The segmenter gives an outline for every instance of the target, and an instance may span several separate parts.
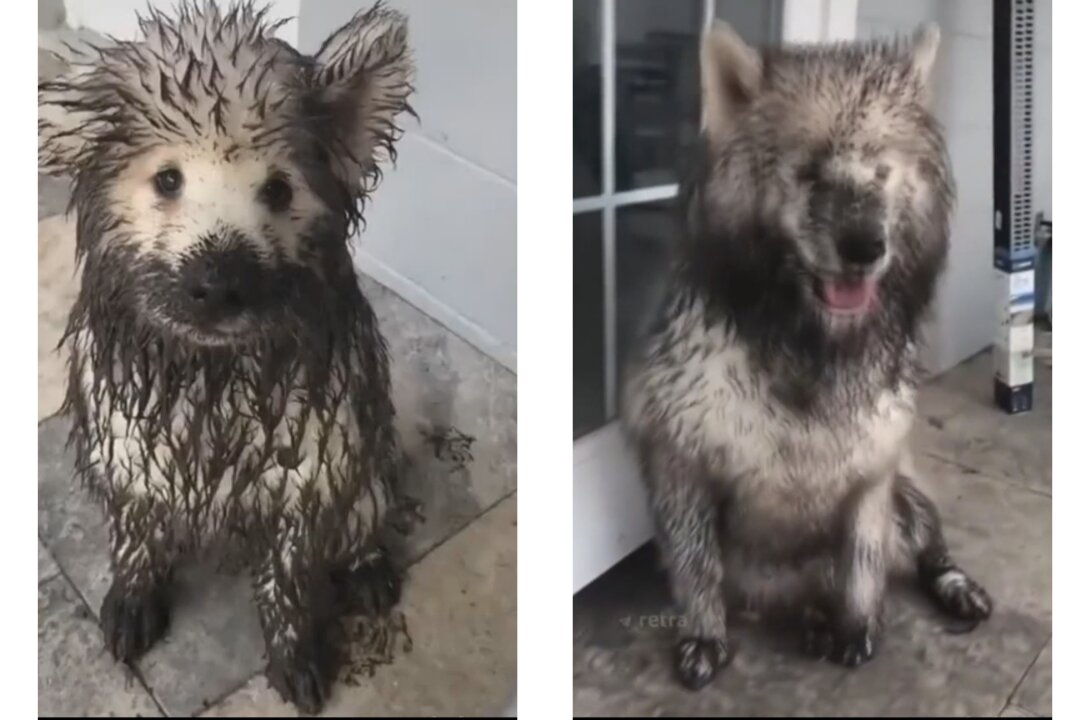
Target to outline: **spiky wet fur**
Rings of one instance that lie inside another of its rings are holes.
[[[688,619],[675,653],[676,676],[689,688],[704,687],[728,659],[726,600],[805,619],[807,651],[853,667],[872,657],[879,637],[887,578],[891,571],[915,566],[926,590],[948,613],[976,622],[990,615],[991,598],[950,560],[936,507],[919,488],[907,450],[918,381],[917,338],[945,260],[953,186],[940,130],[928,110],[928,75],[938,40],[935,28],[915,40],[752,51],[723,25],[703,38],[703,123],[696,167],[682,187],[685,227],[658,311],[626,376],[622,418],[639,456],[656,520],[658,542],[675,597]],[[856,321],[831,317],[811,293],[815,262],[828,263],[844,212],[831,216],[814,203],[831,172],[875,198],[876,219],[887,226],[889,260],[878,283],[878,304]]]
[[[264,12],[245,2],[224,13],[214,4],[182,3],[173,19],[153,10],[141,22],[144,40],[93,50],[83,69],[40,87],[39,156],[43,171],[74,174],[72,206],[77,212],[77,252],[82,265],[82,285],[63,340],[70,350],[70,375],[64,411],[71,419],[78,477],[102,502],[108,516],[114,579],[100,612],[107,645],[117,658],[130,662],[167,631],[170,575],[178,556],[220,536],[251,561],[268,658],[268,678],[284,697],[310,713],[320,710],[339,665],[337,620],[351,604],[382,610],[399,599],[400,577],[384,550],[384,534],[398,513],[398,453],[386,346],[369,303],[361,293],[346,241],[363,207],[400,132],[393,116],[408,111],[411,69],[402,17],[380,6],[358,14],[309,58],[274,39]],[[226,165],[241,157],[274,157],[293,174],[298,200],[288,219],[270,218],[244,232],[216,226],[205,232],[218,243],[239,243],[263,266],[271,300],[236,336],[207,338],[185,323],[173,289],[177,265],[207,248],[182,234],[155,239],[142,230],[143,215],[114,192],[139,159],[162,149],[191,147]]]

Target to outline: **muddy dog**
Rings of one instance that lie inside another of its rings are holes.
[[[686,224],[661,304],[626,377],[623,417],[644,471],[674,597],[688,617],[675,654],[675,671],[683,684],[697,690],[711,680],[729,657],[725,597],[803,620],[807,651],[853,667],[871,658],[877,645],[889,571],[914,566],[926,591],[945,611],[972,626],[991,614],[991,598],[949,557],[937,509],[918,484],[906,446],[915,413],[919,332],[946,258],[954,186],[942,134],[930,111],[929,86],[939,40],[937,27],[925,27],[914,38],[756,51],[722,23],[704,36],[701,47],[702,117],[697,162],[682,189]]]
[[[384,530],[397,513],[399,457],[386,346],[357,279],[347,242],[401,132],[397,119],[409,110],[412,70],[404,17],[380,5],[356,15],[308,57],[273,37],[277,25],[249,1],[230,8],[184,2],[170,16],[151,8],[140,19],[141,38],[86,51],[68,74],[39,86],[39,163],[43,172],[72,176],[82,285],[63,340],[71,351],[69,385],[64,409],[73,422],[72,441],[82,482],[101,500],[108,517],[114,579],[99,614],[107,646],[118,659],[131,662],[153,645],[168,629],[171,572],[179,555],[223,535],[249,553],[272,686],[305,712],[321,709],[340,662],[336,624],[348,600],[369,610],[382,610],[398,601],[401,577],[383,548]]]

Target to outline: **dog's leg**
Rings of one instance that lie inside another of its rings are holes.
[[[100,619],[106,645],[115,658],[124,662],[134,661],[166,633],[169,617],[167,588],[171,575],[171,556],[165,544],[163,523],[152,502],[144,498],[128,498],[110,503],[110,541],[111,561],[114,577],[100,609]]]
[[[255,573],[255,594],[268,657],[267,677],[269,682],[287,702],[292,702],[303,712],[314,714],[319,712],[328,696],[340,664],[340,647],[335,598],[328,564],[310,544],[313,533],[294,522],[284,522],[260,550],[261,558]]]
[[[891,530],[892,496],[891,483],[877,482],[862,487],[855,495],[846,517],[837,569],[837,587],[839,596],[832,617],[833,628],[829,659],[849,667],[861,665],[873,657],[876,643],[880,633],[887,576],[887,561],[888,534]]]
[[[645,473],[650,482],[659,549],[668,571],[675,601],[686,614],[686,622],[675,650],[675,672],[684,686],[695,691],[707,685],[729,658],[725,608],[722,590],[723,571],[718,530],[717,503],[695,472],[682,461],[667,456],[650,458],[645,464]]]
[[[993,606],[992,599],[986,590],[968,576],[952,559],[945,541],[939,513],[933,503],[908,476],[900,474],[895,484],[896,520],[900,529],[901,539],[914,558],[920,584],[928,595],[949,615],[972,623],[970,629],[990,616]]]

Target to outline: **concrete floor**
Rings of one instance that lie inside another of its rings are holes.
[[[673,680],[670,658],[678,619],[651,546],[635,553],[574,597],[574,714],[581,716],[983,716],[1028,717],[1051,716],[1051,370],[1048,362],[1037,363],[1035,411],[1010,418],[991,406],[992,361],[986,352],[941,377],[924,390],[915,441],[920,468],[927,477],[944,516],[947,535],[958,561],[996,597],[996,610],[990,621],[969,635],[946,634],[941,617],[910,587],[898,584],[890,595],[886,633],[878,656],[856,671],[801,658],[794,639],[745,620],[732,621],[733,660],[713,684],[697,694],[682,690]]]
[[[402,606],[412,641],[411,653],[398,646],[395,661],[355,684],[338,683],[324,712],[327,716],[388,715],[501,715],[512,700],[516,676],[516,377],[380,285],[363,277],[362,284],[377,313],[392,353],[396,404],[405,451],[411,462],[405,490],[422,501],[426,521],[407,541],[405,552],[411,563]],[[44,180],[39,183],[39,714],[79,716],[122,715],[239,716],[296,714],[265,683],[262,641],[247,576],[216,572],[203,564],[185,568],[179,577],[170,632],[129,672],[105,652],[96,616],[111,579],[102,512],[72,480],[72,456],[65,450],[66,422],[53,416],[63,398],[64,358],[55,349],[78,285],[73,279],[74,223],[57,214],[65,205],[65,185]],[[425,433],[436,427],[453,428],[475,438],[466,467],[438,457]]]

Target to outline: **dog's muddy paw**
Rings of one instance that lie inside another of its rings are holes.
[[[971,630],[980,622],[990,617],[993,609],[993,600],[986,590],[960,570],[954,569],[944,573],[933,580],[930,589],[932,594],[944,612],[954,618],[971,622],[966,627]]]
[[[165,634],[168,626],[169,612],[163,588],[155,586],[145,587],[133,586],[114,580],[101,606],[100,617],[106,647],[118,661],[129,662],[137,659]]]
[[[680,641],[675,648],[675,671],[680,682],[690,690],[700,690],[714,679],[720,668],[727,664],[729,655],[726,643],[717,640],[707,639],[688,638]]]
[[[267,669],[268,682],[280,695],[284,701],[294,704],[298,710],[307,715],[315,715],[319,713],[329,697],[333,674],[328,672],[325,664],[312,657],[305,657],[306,654],[294,654],[287,657],[271,659]]]

